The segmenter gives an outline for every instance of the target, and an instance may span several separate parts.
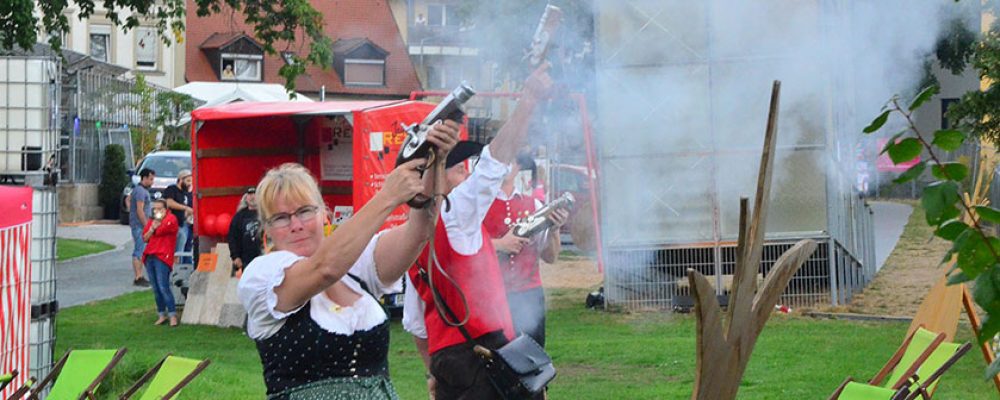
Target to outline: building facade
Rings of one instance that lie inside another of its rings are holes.
[[[161,87],[172,88],[184,84],[184,47],[178,40],[183,41],[183,33],[177,35],[168,32],[170,39],[169,45],[162,41],[156,27],[156,21],[152,19],[144,19],[140,26],[126,31],[115,25],[100,6],[87,19],[79,20],[80,7],[71,3],[64,12],[70,23],[70,30],[63,36],[63,48],[91,56],[95,60],[127,68],[132,76],[137,73],[145,75],[148,82]]]
[[[420,84],[389,1],[348,0],[332,2],[312,1],[312,5],[325,16],[324,32],[333,42],[331,68],[308,67],[305,74],[296,81],[296,91],[318,98],[321,91],[329,98],[401,98],[420,88]],[[306,56],[310,48],[302,38],[291,44],[275,43],[281,54],[271,55],[265,53],[262,44],[253,37],[251,28],[244,23],[239,13],[222,12],[206,17],[198,17],[193,8],[189,8],[187,17],[186,68],[185,78],[187,82],[236,82],[285,84],[285,79],[278,74],[280,68],[293,60],[291,55]]]

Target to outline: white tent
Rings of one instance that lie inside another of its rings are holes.
[[[315,101],[300,93],[296,93],[295,99],[290,99],[288,93],[283,86],[278,84],[260,83],[216,82],[192,82],[176,88],[173,91],[189,95],[196,99],[205,102],[199,108],[246,101],[259,101],[263,102],[280,101],[311,102]],[[179,122],[179,126],[190,122],[190,115],[185,115]]]

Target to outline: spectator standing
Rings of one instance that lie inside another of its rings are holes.
[[[168,320],[171,327],[178,325],[175,301],[170,286],[170,274],[173,267],[174,256],[173,255],[177,239],[178,222],[175,216],[167,211],[167,202],[163,199],[156,199],[152,207],[152,216],[144,227],[142,239],[147,242],[143,254],[143,259],[152,287],[159,317],[153,324],[160,325]]]
[[[162,197],[166,202],[167,207],[177,220],[178,224],[177,238],[175,252],[189,251],[189,247],[192,230],[192,224],[188,223],[188,217],[193,215],[193,202],[191,193],[192,175],[190,170],[184,169],[178,173],[176,184],[168,186],[163,192]],[[183,260],[175,260],[175,262],[179,262]]]
[[[151,197],[148,189],[152,186],[155,176],[155,171],[148,168],[143,168],[139,173],[140,181],[133,189],[129,197],[129,223],[134,246],[132,257],[132,262],[134,273],[134,277],[133,284],[137,286],[149,286],[149,281],[142,276],[143,264],[142,260],[144,252],[145,244],[142,235],[143,228],[147,225],[151,209]]]
[[[242,270],[255,258],[261,254],[261,239],[260,222],[257,210],[256,193],[256,188],[252,187],[247,190],[229,227],[227,240],[233,265],[238,270]]]

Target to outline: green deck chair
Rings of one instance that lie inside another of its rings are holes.
[[[119,398],[123,400],[130,399],[147,381],[152,380],[140,400],[168,400],[178,395],[182,388],[188,384],[210,364],[210,360],[197,360],[173,356],[168,354],[142,377]]]
[[[963,344],[947,342],[943,342],[934,352],[921,366],[916,373],[909,379],[912,383],[908,389],[911,393],[908,399],[915,399],[919,397],[925,400],[931,399],[942,375],[962,357],[966,353],[972,348],[972,344],[967,342]]]
[[[845,400],[903,400],[907,397],[909,393],[908,389],[904,388],[897,390],[851,381],[846,384],[841,390],[838,399]]]
[[[890,359],[876,375],[867,382],[868,386],[877,386],[885,380],[886,382],[882,387],[889,390],[894,394],[905,385],[908,379],[915,374],[919,368],[931,355],[944,340],[945,334],[936,334],[919,326],[901,345]],[[847,400],[847,397],[841,397],[843,390],[852,382],[854,378],[848,377],[831,396],[830,400],[840,399]],[[856,383],[852,387],[852,391],[861,389]],[[889,380],[884,379],[892,373]],[[893,397],[881,397],[881,399],[888,399]],[[864,399],[867,397],[859,397],[856,399]]]
[[[56,363],[52,371],[39,382],[34,392],[28,399],[33,400],[38,400],[38,392],[43,391],[51,382],[52,388],[46,399],[51,400],[68,400],[95,399],[94,392],[113,367],[119,363],[128,349],[124,348],[116,350],[68,350],[64,356]]]
[[[862,400],[915,399],[919,397],[923,399],[930,399],[939,381],[939,378],[967,352],[971,349],[971,343],[960,344],[943,341],[944,334],[937,335],[920,327],[912,336],[911,346],[903,354],[892,369],[892,373],[883,387],[876,386],[889,371],[885,367],[867,384],[850,381],[850,377],[831,398],[846,400]],[[929,344],[922,353],[919,348],[928,342]]]

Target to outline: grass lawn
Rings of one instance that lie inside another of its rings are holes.
[[[87,255],[114,249],[114,246],[100,241],[84,240],[61,238],[57,238],[56,248],[57,256],[57,261],[63,261]]]
[[[664,314],[611,314],[583,309],[584,290],[554,290],[549,293],[548,345],[559,373],[550,390],[551,399],[689,399],[694,375],[694,318]],[[263,399],[264,388],[259,360],[253,343],[238,330],[196,326],[165,327],[152,325],[154,318],[152,293],[142,291],[102,302],[63,309],[57,319],[57,357],[68,348],[99,348],[128,347],[128,354],[100,389],[99,398],[112,399],[168,351],[181,356],[212,359],[212,365],[183,392],[182,399]],[[825,399],[845,376],[871,377],[902,340],[908,324],[866,323],[821,320],[775,315],[762,334],[740,391],[740,399]],[[407,334],[393,321],[390,357],[392,378],[403,400],[426,399],[422,365]],[[975,349],[964,357],[947,375],[934,399],[996,399],[995,387],[981,378],[985,364]],[[967,330],[960,329],[961,340],[969,340]]]

